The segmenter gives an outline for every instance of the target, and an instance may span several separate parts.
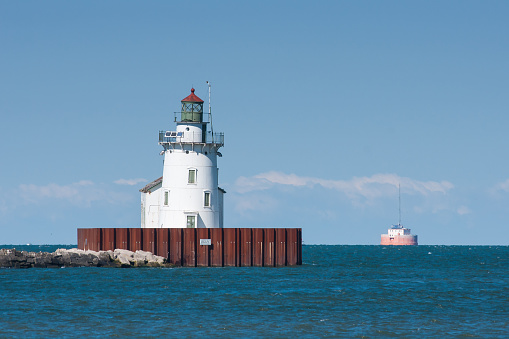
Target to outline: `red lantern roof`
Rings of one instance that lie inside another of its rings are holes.
[[[193,87],[191,90],[191,94],[185,98],[180,101],[183,102],[190,102],[199,103],[203,103],[204,101],[199,98],[199,97],[194,94],[195,90]]]

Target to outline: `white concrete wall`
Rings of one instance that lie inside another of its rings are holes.
[[[400,228],[396,229],[390,229],[388,230],[388,234],[389,236],[402,235],[407,235],[411,234],[410,229],[404,228]]]
[[[222,228],[224,227],[224,208],[223,210],[224,202],[224,195],[223,191],[219,190],[218,191],[218,199],[219,217],[219,227]]]
[[[160,227],[159,222],[159,209],[161,197],[161,183],[152,189],[150,193],[141,193],[141,210],[142,208],[141,227],[143,228],[156,228]]]
[[[187,221],[187,215],[193,213],[197,215],[196,228],[216,228],[221,227],[220,216],[222,209],[219,198],[217,160],[217,151],[211,144],[199,145],[185,144],[172,144],[175,148],[166,150],[164,156],[164,162],[162,188],[162,192],[169,190],[169,205],[164,207],[161,200],[160,208],[159,227],[174,228],[185,228]],[[188,183],[188,176],[190,168],[196,170],[196,183]],[[210,192],[210,207],[204,207],[204,192]],[[161,199],[165,193],[161,193]]]
[[[178,124],[176,130],[178,132],[183,132],[183,137],[179,139],[180,141],[185,142],[201,142],[202,140],[202,124],[198,124],[186,125]]]

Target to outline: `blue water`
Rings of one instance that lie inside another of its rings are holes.
[[[480,337],[509,338],[509,246],[431,246],[403,247],[363,246],[303,246],[303,266],[278,268],[183,268],[161,269],[70,268],[54,269],[0,269],[0,338],[95,337],[193,337],[199,336],[226,337],[349,337]],[[42,250],[37,247],[15,246],[19,249]],[[56,247],[43,249],[52,252]]]

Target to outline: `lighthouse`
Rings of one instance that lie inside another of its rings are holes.
[[[203,106],[204,101],[197,96],[193,87],[188,96],[181,100],[181,107],[180,112],[174,112],[175,131],[159,131],[159,143],[163,148],[160,154],[164,156],[163,165],[163,175],[141,189],[141,228],[223,228],[223,196],[225,191],[218,186],[218,175],[217,158],[222,156],[218,150],[224,145],[224,133],[213,133],[210,104],[210,83],[209,86],[209,109],[208,114],[204,114]]]
[[[159,144],[162,148],[163,164],[163,175],[141,189],[141,228],[100,228],[78,229],[77,242],[79,249],[97,251],[112,251],[117,249],[149,251],[159,256],[163,256],[171,265],[192,267],[201,266],[286,266],[302,264],[302,228],[223,228],[223,197],[226,192],[218,186],[218,174],[217,159],[222,156],[218,149],[224,146],[224,133],[214,133],[212,125],[212,115],[210,105],[210,85],[207,81],[209,96],[208,114],[203,110],[204,102],[195,93],[195,89],[191,87],[191,93],[181,101],[180,112],[174,112],[175,129],[159,131]]]

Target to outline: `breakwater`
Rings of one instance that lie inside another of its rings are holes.
[[[89,229],[78,229],[78,249],[98,251],[103,250],[126,249],[132,251],[142,250],[150,252],[167,259],[168,263],[177,266],[195,267],[200,266],[290,266],[302,264],[302,230],[298,228],[197,228],[93,228]]]
[[[167,267],[174,266],[167,263],[166,258],[161,257],[145,251],[138,251],[134,252],[126,250],[118,249],[114,251],[87,251],[76,249],[58,249],[54,252],[33,252],[21,251],[14,249],[0,249],[0,268],[49,268],[72,267]]]

